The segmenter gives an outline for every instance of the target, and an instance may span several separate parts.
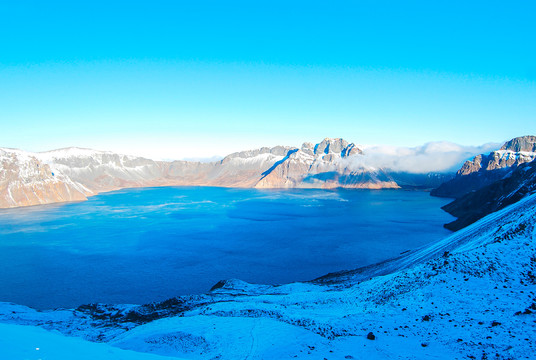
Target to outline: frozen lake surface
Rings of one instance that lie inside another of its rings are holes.
[[[0,210],[0,301],[8,301],[43,309],[75,306],[94,302],[117,303],[144,303],[162,300],[179,295],[207,292],[220,279],[238,278],[248,282],[273,284],[312,279],[339,270],[352,269],[387,259],[450,234],[441,225],[454,219],[439,208],[450,200],[430,197],[426,192],[394,190],[272,190],[183,187],[162,187],[124,190],[98,195],[85,202]]]

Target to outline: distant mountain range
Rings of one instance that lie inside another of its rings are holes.
[[[424,188],[433,188],[452,177],[450,173],[420,173],[402,172],[384,168],[377,168],[355,160],[363,157],[363,149],[340,138],[333,139],[327,138],[317,144],[305,143],[299,148],[285,146],[267,147],[230,154],[220,161],[206,163],[183,161],[156,161],[144,158],[82,148],[69,148],[39,153],[32,153],[19,150],[0,148],[0,207],[4,208],[71,201],[80,201],[100,192],[132,187],[167,186],[212,186],[258,188],[355,188],[378,189],[407,187]]]
[[[101,192],[137,187],[172,186],[210,186],[256,188],[312,188],[395,189],[399,188],[432,189],[432,195],[459,199],[498,181],[513,183],[514,179],[520,179],[531,172],[515,172],[520,165],[530,162],[536,158],[536,136],[525,136],[509,140],[499,149],[487,154],[478,155],[467,161],[456,173],[447,171],[423,172],[422,163],[442,162],[441,154],[469,154],[465,152],[449,150],[452,144],[435,143],[403,154],[379,154],[377,148],[366,149],[339,138],[327,138],[316,144],[305,143],[299,148],[287,146],[266,147],[231,154],[219,161],[207,162],[181,161],[156,161],[140,157],[82,148],[68,148],[38,153],[32,153],[14,149],[0,148],[0,208],[4,208],[73,201],[82,201]],[[466,199],[461,211],[454,205],[444,208],[454,216],[466,218],[446,227],[455,230],[478,217]],[[447,147],[449,152],[443,153],[430,149],[439,146]],[[416,171],[408,171],[413,165]],[[505,180],[515,173],[511,180]]]

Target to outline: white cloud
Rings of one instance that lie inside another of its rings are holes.
[[[380,168],[403,172],[415,173],[444,172],[455,171],[462,165],[465,160],[469,159],[478,154],[490,152],[499,148],[500,144],[494,143],[490,143],[479,146],[464,146],[448,142],[432,142],[416,147],[372,146],[364,146],[363,155],[350,158],[350,166],[355,166],[356,169],[361,168],[372,168],[376,169]]]

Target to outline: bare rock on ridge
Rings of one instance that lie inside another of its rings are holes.
[[[255,187],[260,188],[376,188],[399,188],[395,181],[384,171],[373,169],[366,169],[352,161],[352,157],[362,154],[362,150],[357,146],[340,138],[331,139],[326,138],[318,144],[304,143],[300,149],[294,149],[288,152],[284,158],[267,171],[264,172]]]
[[[165,178],[164,173],[165,167],[162,163],[140,157],[118,154],[113,152],[79,148],[68,148],[35,154],[43,162],[49,164],[52,169],[83,185],[96,193],[130,187],[173,185],[173,182]]]
[[[491,213],[502,209],[507,206],[512,204],[533,193],[536,192],[536,160],[517,166],[510,175],[503,179],[499,180],[476,191],[468,193],[443,207],[443,209],[459,219],[445,225],[445,228],[455,231],[459,230],[475,222],[485,216]]]
[[[329,139],[331,138],[325,138],[321,143],[317,144],[314,148],[314,155],[328,154],[332,153],[335,154],[339,154],[343,157],[362,153],[362,150],[358,148],[355,144],[349,143],[345,140],[341,138]]]
[[[536,152],[536,136],[524,136],[522,137],[517,137],[505,143],[501,148],[501,150],[504,150],[518,152]]]
[[[58,202],[79,201],[86,200],[88,195],[93,194],[90,190],[78,183],[74,182],[70,179],[62,174],[53,172],[49,166],[43,163],[29,153],[17,150],[7,149],[0,149],[0,208],[5,208],[36,205]]]
[[[476,155],[472,160],[467,160],[458,171],[455,178],[449,181],[444,183],[436,189],[432,191],[432,195],[437,196],[458,198],[466,194],[484,187],[509,175],[519,165],[533,161],[536,157],[536,136],[523,136],[511,140],[505,143],[500,149],[487,154]]]

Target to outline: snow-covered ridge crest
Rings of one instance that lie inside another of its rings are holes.
[[[163,179],[163,168],[162,163],[145,158],[115,153],[110,151],[101,151],[82,148],[71,147],[35,154],[39,159],[50,166],[54,170],[77,182],[82,184],[96,193],[129,187],[152,186],[167,184]]]
[[[488,155],[479,155],[475,157],[470,161],[467,161],[457,173],[460,175],[466,175],[481,171],[490,171],[518,166],[521,164],[533,161],[536,157],[536,152],[528,152],[522,151],[518,152],[510,150],[498,150],[490,152]]]
[[[487,156],[483,154],[475,156],[471,161],[467,161],[457,173],[461,175],[466,175],[474,172],[485,171],[491,171],[499,169],[514,167],[524,163],[533,161],[536,157],[536,136],[524,136],[522,137],[518,137],[504,143],[500,149],[490,152]]]
[[[536,136],[523,136],[511,140],[505,143],[500,149],[477,155],[463,164],[457,172],[455,178],[443,184],[432,192],[432,195],[448,197],[459,198],[470,192],[480,189],[508,176],[518,167],[523,164],[531,162],[536,159]]]
[[[61,158],[79,156],[93,156],[96,154],[114,154],[114,152],[110,151],[96,150],[88,148],[74,147],[68,147],[64,148],[56,149],[48,151],[41,152],[37,153],[44,158],[48,157],[57,158]]]

